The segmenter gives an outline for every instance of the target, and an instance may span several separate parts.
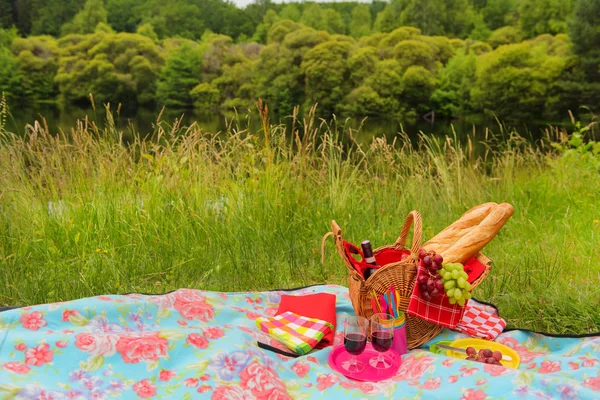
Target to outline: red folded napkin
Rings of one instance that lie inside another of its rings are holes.
[[[449,303],[448,296],[444,295],[428,301],[424,300],[421,295],[419,285],[415,283],[412,294],[410,298],[407,314],[421,319],[447,328],[454,329],[461,319],[464,313],[465,307],[461,307],[457,303],[453,305]],[[421,263],[419,263],[418,274],[424,273],[425,270]]]
[[[317,293],[317,294],[293,296],[282,294],[279,307],[275,315],[279,315],[285,312],[292,312],[305,317],[319,319],[333,324],[333,329],[326,335],[322,339],[315,347],[318,349],[332,345],[334,339],[336,324],[336,295],[325,293]]]

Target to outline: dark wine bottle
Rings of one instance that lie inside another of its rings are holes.
[[[374,266],[378,266],[377,265],[373,252],[371,244],[369,240],[366,240],[360,243],[363,251],[364,259],[366,263]],[[368,267],[370,268],[365,269],[364,274],[364,279],[366,280],[375,272],[377,268]]]

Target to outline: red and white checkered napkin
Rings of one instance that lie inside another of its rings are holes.
[[[447,296],[445,295],[426,301],[421,297],[420,292],[419,285],[415,283],[407,311],[408,315],[414,316],[419,318],[447,328],[454,329],[461,319],[466,308],[456,304],[450,304]],[[424,269],[420,262],[418,269],[418,274],[424,273]]]
[[[459,322],[454,330],[475,337],[491,340],[495,339],[506,327],[506,322],[498,314],[497,310],[493,307],[482,304],[470,299],[467,305],[462,320]]]

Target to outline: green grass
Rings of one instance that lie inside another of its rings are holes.
[[[22,138],[3,132],[0,147],[0,305],[29,305],[110,293],[145,292],[160,293],[183,287],[222,291],[263,290],[321,283],[347,284],[347,273],[331,242],[327,242],[325,264],[321,264],[320,238],[329,231],[332,218],[340,224],[347,240],[357,243],[368,237],[375,246],[393,243],[408,212],[415,209],[422,213],[426,240],[455,220],[466,210],[485,201],[508,202],[515,206],[515,214],[483,252],[495,263],[490,277],[474,292],[476,298],[495,303],[511,326],[562,333],[584,333],[600,330],[600,290],[600,200],[597,160],[580,156],[554,154],[524,143],[514,132],[504,132],[501,139],[481,153],[475,153],[470,142],[459,143],[451,134],[447,139],[422,139],[416,143],[399,134],[394,145],[379,137],[362,147],[351,139],[357,134],[348,130],[341,121],[321,122],[310,119],[295,122],[292,132],[265,122],[266,131],[250,132],[233,124],[228,132],[217,134],[202,133],[196,126],[184,127],[157,122],[152,141],[137,139],[125,146],[117,129],[108,121],[103,132],[90,123],[81,122],[67,135],[51,135],[38,124]]]

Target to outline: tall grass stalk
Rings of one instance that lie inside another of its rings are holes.
[[[461,143],[452,131],[444,138],[421,137],[413,142],[402,131],[391,141],[377,136],[366,146],[354,141],[355,133],[343,120],[315,120],[313,111],[301,121],[296,111],[289,126],[271,125],[263,118],[263,134],[233,124],[221,134],[203,132],[197,125],[168,124],[158,118],[151,140],[138,133],[126,145],[108,107],[106,128],[101,129],[91,120],[78,121],[71,131],[51,134],[43,122],[30,125],[25,136],[3,134],[0,149],[0,305],[28,305],[109,293],[144,292],[160,293],[183,287],[222,291],[263,290],[320,283],[346,284],[346,271],[329,242],[324,265],[320,263],[320,241],[334,219],[343,227],[345,238],[356,243],[368,237],[376,246],[394,241],[408,212],[415,208],[423,214],[425,240],[441,230],[474,205],[489,201],[512,203],[517,212],[484,252],[495,264],[491,275],[474,296],[497,304],[510,325],[547,331],[584,333],[598,329],[599,280],[600,186],[596,169],[584,158],[564,158],[523,141],[514,131],[502,132],[483,141],[484,153],[474,152],[475,136]]]

